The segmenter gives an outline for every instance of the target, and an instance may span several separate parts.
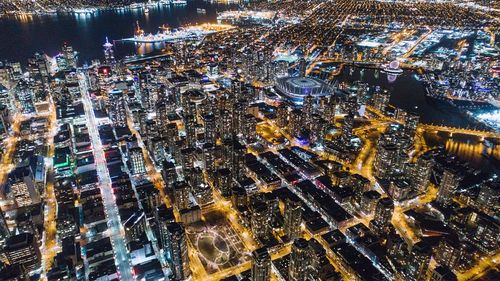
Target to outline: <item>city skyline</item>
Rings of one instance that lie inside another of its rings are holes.
[[[0,29],[5,31],[0,71],[0,281],[51,280],[136,280],[313,281],[367,280],[446,281],[498,280],[500,259],[499,231],[500,93],[500,5],[494,1],[367,0],[204,1],[200,0],[122,1],[33,1],[32,5],[0,0]]]

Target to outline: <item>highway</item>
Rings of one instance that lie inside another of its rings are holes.
[[[79,73],[79,78],[82,95],[82,100],[87,120],[87,124],[94,152],[97,173],[99,178],[99,185],[108,222],[108,232],[110,236],[115,255],[115,261],[119,274],[121,280],[133,280],[131,269],[129,256],[124,237],[125,233],[120,220],[119,211],[115,201],[111,186],[111,182],[107,166],[104,152],[98,132],[98,127],[88,89],[86,77],[84,73]]]

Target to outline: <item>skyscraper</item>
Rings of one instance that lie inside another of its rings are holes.
[[[167,226],[169,239],[169,245],[173,275],[171,280],[182,281],[188,279],[191,275],[189,264],[188,248],[185,236],[185,229],[181,224],[173,222]]]
[[[23,265],[25,269],[29,272],[38,268],[41,264],[41,254],[35,238],[32,233],[23,233],[9,237],[6,241],[4,250],[7,258],[10,264],[14,264]]]
[[[213,113],[208,113],[203,116],[204,130],[205,128],[204,135],[206,144],[207,143],[215,144],[216,136],[216,128],[215,117]]]
[[[300,109],[296,108],[291,111],[289,115],[288,129],[289,133],[293,135],[294,136],[298,136],[302,130],[303,128],[302,123],[303,125],[303,120],[304,118],[303,113]]]
[[[9,237],[10,235],[10,231],[9,231],[7,223],[5,219],[5,215],[3,211],[0,208],[0,248],[3,243],[3,241]]]
[[[420,280],[424,280],[428,270],[429,264],[431,258],[432,252],[429,246],[422,241],[420,241],[413,245],[411,252],[407,257],[408,259],[408,265],[407,265],[405,274],[408,279],[414,281]]]
[[[122,91],[118,90],[113,90],[108,93],[109,101],[109,112],[110,118],[114,125],[118,127],[127,127],[127,118],[125,106],[126,102]]]
[[[288,124],[288,114],[289,116],[288,106],[286,103],[282,103],[278,106],[276,114],[276,125],[282,129],[286,127]]]
[[[294,240],[290,256],[289,269],[289,281],[301,281],[306,280],[308,269],[308,264],[310,259],[309,254],[309,245],[308,241],[302,238],[297,238],[299,239]]]
[[[436,200],[440,203],[447,205],[450,203],[454,192],[457,190],[462,178],[458,171],[452,168],[446,168],[443,173],[439,186]]]
[[[252,252],[252,257],[251,280],[254,281],[266,281],[270,280],[271,274],[271,258],[268,252],[267,248],[263,247],[256,250]]]
[[[157,226],[158,243],[160,248],[162,249],[168,260],[170,252],[169,247],[169,240],[168,225],[175,222],[175,217],[173,212],[173,208],[167,208],[164,204],[157,207],[155,215],[155,222]]]
[[[413,184],[414,188],[423,193],[427,191],[428,186],[430,182],[430,178],[433,170],[434,162],[430,154],[425,154],[417,159],[416,163],[409,163],[405,169],[406,174],[408,175]]]
[[[285,203],[284,216],[284,230],[285,234],[291,241],[301,236],[301,228],[300,226],[302,222],[302,207],[301,202],[298,198],[294,197],[295,198],[287,198]]]
[[[251,211],[252,215],[251,220],[251,228],[253,233],[256,238],[266,240],[270,232],[270,228],[269,219],[268,209],[266,203],[259,201],[255,201],[251,206]]]
[[[179,210],[186,209],[189,207],[189,195],[191,188],[189,184],[187,182],[183,181],[179,181],[174,183],[174,198],[175,204]]]
[[[387,233],[390,225],[393,214],[394,208],[394,204],[393,200],[388,197],[386,197],[379,200],[376,206],[375,210],[375,214],[373,219],[370,223],[370,227],[374,229],[378,233]]]
[[[127,147],[128,153],[130,160],[131,173],[134,175],[145,174],[146,170],[144,158],[142,150],[137,144],[137,142],[133,141],[135,142],[128,142]]]
[[[313,112],[314,101],[314,97],[312,95],[308,95],[304,97],[303,104],[303,111],[305,115],[305,118],[310,118],[310,117]]]

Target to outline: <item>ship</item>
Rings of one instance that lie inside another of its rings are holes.
[[[73,13],[79,15],[83,15],[81,14],[88,15],[93,14],[98,10],[94,8],[83,8],[81,9],[73,9]]]
[[[159,2],[154,2],[150,0],[146,3],[147,8],[148,7],[154,7],[158,6]]]
[[[173,42],[181,40],[195,40],[203,37],[207,35],[216,32],[211,30],[205,30],[201,28],[197,27],[188,27],[184,28],[172,29],[164,25],[159,28],[163,31],[153,34],[145,34],[144,30],[141,29],[138,22],[136,24],[136,28],[134,33],[134,37],[122,39],[122,41],[134,42],[135,43],[154,43],[169,42]]]
[[[143,4],[139,3],[133,3],[129,5],[129,8],[132,9],[139,9],[143,8]]]
[[[161,31],[155,34],[145,34],[144,30],[141,29],[138,22],[137,22],[134,34],[134,37],[122,39],[121,41],[139,43],[150,43],[173,42],[184,40],[197,40],[202,39],[206,36],[214,33],[232,28],[232,26],[222,25],[216,25],[206,24],[194,26],[183,27],[175,29],[172,29],[165,25],[160,27]]]
[[[185,0],[174,0],[170,2],[174,5],[186,5],[187,3],[187,1]]]
[[[206,9],[201,8],[197,8],[197,13],[200,14],[206,14],[207,13]]]

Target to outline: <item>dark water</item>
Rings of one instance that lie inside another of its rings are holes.
[[[474,122],[468,119],[454,107],[442,101],[437,101],[426,97],[425,93],[425,89],[423,85],[412,72],[406,72],[396,77],[389,77],[386,73],[372,69],[364,69],[353,67],[346,67],[337,79],[341,82],[351,83],[359,80],[373,87],[378,86],[391,92],[390,104],[396,107],[415,112],[419,114],[422,123],[448,126],[466,128],[475,126]],[[452,137],[446,133],[440,134],[430,134],[426,135],[426,140],[430,147],[443,146],[447,152],[457,156],[461,160],[469,163],[473,167],[481,170],[487,175],[494,173],[498,173],[499,153],[498,147],[494,141],[492,147],[488,147],[479,137],[470,135],[455,135]]]
[[[450,105],[445,102],[434,100],[425,96],[425,89],[421,81],[419,81],[413,72],[406,72],[396,77],[388,77],[388,74],[378,70],[347,67],[337,79],[344,82],[351,83],[359,80],[373,87],[378,86],[391,92],[390,104],[396,107],[419,114],[423,123],[465,128],[470,127],[474,127],[474,124],[462,114],[461,114],[457,108]]]
[[[0,32],[2,39],[0,43],[0,61],[19,61],[23,63],[36,52],[44,52],[51,56],[58,54],[64,42],[66,42],[79,52],[80,63],[87,62],[94,58],[99,58],[103,57],[102,46],[107,36],[111,41],[133,36],[134,28],[137,20],[146,33],[156,33],[161,25],[165,24],[173,28],[185,25],[208,22],[216,22],[217,11],[221,11],[235,7],[222,4],[213,4],[198,0],[194,0],[183,6],[159,6],[149,9],[149,14],[145,13],[143,9],[108,10],[100,10],[92,15],[75,15],[67,13],[60,13],[56,15],[21,17],[0,18]],[[116,44],[115,53],[117,57],[133,54],[135,50],[134,44],[121,44]],[[197,8],[206,8],[207,14],[197,14]],[[143,49],[152,50],[153,46],[143,47]]]

